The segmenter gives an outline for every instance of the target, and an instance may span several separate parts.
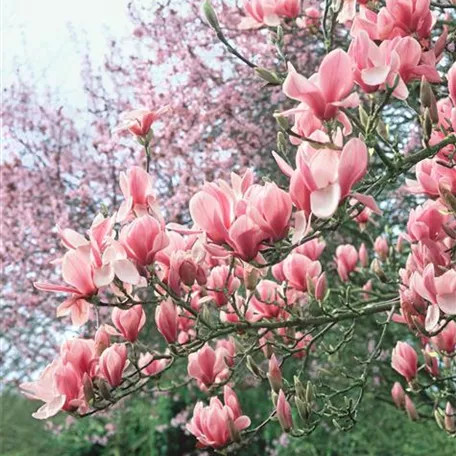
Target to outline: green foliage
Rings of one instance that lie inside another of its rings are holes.
[[[189,393],[186,400],[177,402],[170,395],[162,395],[152,400],[144,395],[121,405],[114,411],[87,419],[79,419],[66,428],[64,415],[53,420],[54,427],[63,426],[60,433],[48,431],[44,423],[31,418],[31,413],[37,405],[17,396],[4,394],[1,400],[2,406],[0,455],[5,456],[65,455],[72,456],[121,456],[125,455],[150,456],[160,456],[197,455],[194,439],[187,435],[178,427],[170,425],[171,419],[193,402],[193,398]],[[453,456],[456,451],[456,441],[440,431],[433,420],[424,420],[419,423],[411,423],[404,413],[368,395],[358,413],[358,425],[350,432],[335,431],[333,427],[320,426],[309,436],[301,439],[283,438],[279,441],[288,440],[288,446],[282,447],[277,443],[282,433],[278,424],[266,428],[264,433],[253,441],[248,448],[242,450],[237,454],[291,456],[423,456],[433,454],[440,456]],[[257,425],[258,420],[267,415],[271,409],[269,392],[262,387],[254,387],[243,392],[243,409]]]

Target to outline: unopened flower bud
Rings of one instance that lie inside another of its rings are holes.
[[[422,121],[422,126],[424,134],[425,140],[428,141],[431,136],[433,127],[433,125],[429,108],[425,108]]]
[[[360,121],[363,127],[367,127],[369,123],[369,116],[365,109],[364,109],[361,104],[358,109],[359,111],[359,115]]]
[[[289,127],[289,123],[287,119],[283,116],[279,114],[277,114],[274,116],[278,124],[283,130],[288,131]]]
[[[295,396],[294,400],[299,415],[305,423],[307,423],[309,419],[311,411],[307,403],[301,399],[299,397]]]
[[[314,293],[316,301],[323,301],[326,296],[328,285],[325,272],[323,272],[318,278],[316,282],[315,287]]]
[[[209,26],[216,31],[220,31],[220,26],[214,9],[210,1],[211,0],[205,0],[202,5],[202,11],[205,18]]]
[[[310,405],[313,401],[314,394],[313,390],[313,386],[311,382],[309,381],[308,380],[306,387],[306,397],[305,395],[306,401]]]
[[[387,282],[387,278],[379,260],[376,257],[371,263],[371,264],[370,268],[373,273],[375,273],[380,280],[385,283]]]
[[[450,433],[455,433],[456,431],[456,416],[455,411],[451,403],[447,402],[445,410],[445,418],[444,420],[445,430]]]
[[[415,421],[417,421],[419,418],[417,411],[413,402],[407,394],[405,397],[405,409],[410,420]]]
[[[260,274],[259,270],[249,265],[246,265],[243,270],[244,282],[245,287],[247,290],[254,291],[256,288],[259,278]]]
[[[428,108],[430,116],[432,123],[436,124],[439,120],[438,116],[438,112],[436,100],[431,86],[423,75],[421,82],[420,91],[420,95],[421,103],[423,108]]]
[[[445,425],[445,419],[440,409],[435,409],[434,412],[434,417],[438,426],[443,430],[446,430]]]
[[[304,386],[300,380],[297,376],[294,376],[294,384],[296,396],[300,398],[301,400],[305,400],[306,396],[306,390],[304,387]]]
[[[280,77],[274,72],[260,67],[256,67],[255,70],[256,74],[262,79],[269,83],[270,84],[277,85],[281,85],[282,81]]]
[[[282,375],[280,367],[277,359],[274,353],[269,360],[269,367],[267,376],[272,390],[278,393],[281,388],[283,383],[282,380]]]
[[[246,365],[248,369],[255,377],[260,378],[264,378],[264,373],[259,367],[254,360],[249,354],[246,359]]]
[[[402,409],[405,405],[405,393],[403,388],[399,382],[395,382],[392,388],[391,393],[392,398],[397,408]]]

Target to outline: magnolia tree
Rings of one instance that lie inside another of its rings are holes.
[[[432,416],[448,435],[456,434],[456,267],[456,173],[454,155],[456,140],[456,66],[454,62],[455,2],[422,0],[330,1],[309,8],[295,0],[245,0],[244,17],[237,27],[249,29],[250,45],[268,35],[278,56],[265,68],[228,39],[223,16],[207,0],[202,6],[209,36],[216,35],[231,57],[238,59],[255,78],[264,80],[263,92],[280,89],[290,105],[267,116],[276,121],[277,146],[272,155],[283,177],[258,179],[252,169],[204,184],[189,199],[189,223],[171,222],[150,171],[161,166],[155,151],[154,123],[159,120],[165,128],[177,114],[167,106],[125,112],[117,128],[138,143],[145,159],[120,174],[121,202],[111,211],[104,207],[86,230],[58,229],[66,252],[57,263],[63,279],[59,283],[35,282],[36,290],[64,295],[56,316],[70,315],[73,324],[93,331],[91,337],[70,339],[62,344],[59,356],[47,366],[37,381],[20,385],[26,396],[45,402],[33,416],[44,420],[62,411],[84,417],[106,409],[139,390],[168,391],[180,388],[198,388],[208,399],[197,403],[187,427],[200,448],[209,447],[223,453],[239,450],[274,420],[292,437],[303,437],[327,421],[339,429],[349,429],[357,421],[357,410],[367,389],[379,385],[391,391],[391,400],[413,420]],[[251,385],[270,385],[270,413],[261,418],[242,414],[242,391]],[[288,46],[296,48],[303,30],[313,37],[316,55],[323,54],[316,68],[288,53]],[[374,239],[385,215],[393,213],[383,234]],[[150,334],[157,330],[163,343],[150,343]],[[394,340],[398,326],[404,338]]]

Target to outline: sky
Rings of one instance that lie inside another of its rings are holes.
[[[0,0],[2,11],[2,71],[3,85],[8,86],[17,76],[18,69],[23,73],[32,76],[37,83],[58,87],[63,97],[77,101],[82,93],[80,73],[81,73],[81,53],[90,46],[89,51],[95,63],[100,62],[107,48],[106,39],[108,33],[112,36],[123,36],[132,30],[127,14],[127,7],[129,0]]]

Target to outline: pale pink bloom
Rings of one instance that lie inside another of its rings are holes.
[[[306,29],[318,28],[320,25],[320,19],[321,15],[319,9],[315,7],[309,7],[304,10],[303,16],[296,19],[296,25],[301,28],[308,28]]]
[[[362,30],[366,31],[371,39],[380,41],[397,37],[415,36],[419,39],[425,39],[429,37],[433,24],[433,20],[430,8],[430,0],[387,0],[385,7],[381,8],[378,15],[365,6],[361,6],[359,14],[354,18],[351,33],[354,37]]]
[[[392,352],[392,367],[401,375],[408,381],[412,380],[417,376],[418,362],[417,355],[415,351],[408,343],[399,341],[396,345]]]
[[[68,356],[65,360],[61,358],[56,359],[49,365],[44,370],[37,381],[21,384],[20,388],[23,394],[29,399],[38,400],[45,402],[32,416],[37,419],[46,419],[55,415],[61,410],[73,412],[78,411],[83,413],[89,408],[84,393],[84,383],[91,383],[89,375],[85,372],[86,368],[91,369],[90,362],[88,366],[83,366],[84,362],[84,357],[79,346],[74,351],[80,351],[78,359],[75,352],[75,360],[78,364],[75,368]],[[63,351],[70,350],[69,345]]]
[[[281,390],[282,386],[282,375],[281,371],[280,366],[276,357],[273,353],[269,361],[268,372],[267,376],[272,389],[274,391],[277,393]]]
[[[436,349],[449,355],[452,355],[456,350],[456,321],[450,321],[437,335],[431,338],[431,342]]]
[[[383,261],[387,259],[389,252],[389,248],[388,243],[384,236],[378,236],[375,241],[374,244],[374,250],[379,258]]]
[[[102,355],[101,354],[106,348],[110,346],[111,342],[110,339],[110,335],[107,329],[106,330],[106,325],[100,325],[95,334],[94,340],[95,344],[95,350],[97,354],[98,355]]]
[[[174,343],[177,341],[178,333],[178,323],[179,323],[177,306],[173,302],[171,299],[162,302],[156,307],[155,318],[156,325],[158,330],[163,336],[168,343]]]
[[[229,230],[229,238],[228,242],[238,256],[245,261],[253,260],[258,254],[262,243],[268,238],[268,234],[259,227],[253,219],[246,215],[242,215],[234,221]]]
[[[367,249],[364,243],[362,243],[359,249],[358,253],[361,266],[364,268],[368,267],[369,263],[369,258]]]
[[[227,265],[215,266],[211,271],[207,281],[208,296],[213,299],[218,307],[222,307],[227,303],[230,296],[232,296],[239,287],[241,283],[239,279],[235,276]]]
[[[450,402],[446,402],[445,413],[445,418],[444,420],[445,428],[449,433],[454,434],[456,431],[456,413],[454,408]]]
[[[269,239],[273,242],[279,241],[287,236],[292,209],[292,202],[288,193],[281,189],[274,183],[266,183],[264,186],[256,185],[250,187],[246,192],[245,197],[248,201],[248,205],[246,209],[246,213],[258,226],[263,232],[267,233]]]
[[[219,349],[224,349],[226,352],[225,360],[228,366],[231,367],[234,365],[234,359],[236,355],[236,347],[234,342],[232,338],[228,339],[221,339],[217,340],[216,346],[216,350]]]
[[[282,389],[279,392],[277,402],[276,411],[279,422],[283,431],[285,432],[289,432],[293,426],[291,407],[285,396],[285,395]]]
[[[353,20],[356,14],[356,10],[357,0],[343,0],[343,3],[342,8],[338,16],[337,17],[337,21],[340,23],[344,23]]]
[[[338,49],[331,52],[323,59],[317,74],[315,74],[309,79],[299,74],[289,62],[287,77],[283,85],[283,91],[286,96],[302,103],[321,121],[325,121],[336,118],[344,125],[349,124],[349,122],[345,115],[338,109],[342,107],[356,107],[359,103],[359,99],[356,93],[351,93],[354,87],[353,64],[351,58],[342,50]],[[299,108],[287,112],[292,113],[303,111],[303,107]]]
[[[425,159],[417,164],[415,173],[417,181],[406,178],[407,190],[413,193],[424,194],[431,197],[438,197],[440,194],[439,187],[445,183],[450,189],[451,193],[456,194],[456,172],[451,168],[439,164],[436,160],[430,159]]]
[[[356,138],[349,141],[344,147],[342,152],[330,149],[315,150],[309,147],[299,149],[297,156],[297,169],[292,172],[290,183],[290,195],[297,208],[306,212],[306,214],[312,213],[321,218],[328,218],[333,215],[341,201],[349,195],[354,184],[363,178],[367,170],[368,160],[367,148],[363,142]]]
[[[155,215],[159,214],[157,198],[153,188],[153,179],[151,175],[146,172],[142,167],[134,166],[128,169],[126,173],[122,172],[120,176],[120,187],[125,200],[121,205],[117,213],[117,221],[121,223],[125,222],[131,216],[135,215],[138,217],[147,214],[151,211]]]
[[[421,241],[436,241],[445,236],[445,234],[442,229],[442,225],[447,218],[442,211],[443,207],[438,201],[432,201],[428,200],[424,205],[410,211],[409,218],[407,224],[407,234],[408,240],[412,242]]]
[[[293,252],[285,259],[283,267],[283,272],[287,281],[288,281],[289,286],[297,290],[305,292],[308,289],[309,281],[314,281],[321,275],[321,265],[319,261],[313,261],[304,255],[294,252]]]
[[[355,247],[349,244],[344,245],[337,246],[335,258],[337,269],[338,274],[341,280],[345,282],[349,280],[350,273],[354,271],[356,267],[358,260],[358,253]]]
[[[74,338],[66,341],[60,346],[60,359],[64,365],[71,364],[75,370],[81,377],[85,374],[87,374],[91,377],[95,375],[98,359],[96,351],[96,345],[93,339]]]
[[[243,19],[239,25],[240,29],[245,29],[258,28],[264,25],[272,27],[277,27],[280,23],[280,17],[292,18],[296,18],[300,11],[300,0],[244,0],[243,3],[244,10],[248,17]]]
[[[249,307],[255,316],[254,320],[264,318],[269,319],[278,318],[285,305],[282,288],[276,282],[269,280],[261,280],[257,286],[254,294],[249,302]]]
[[[433,24],[433,19],[430,8],[430,0],[387,0],[385,7],[381,8],[378,15],[378,27],[380,39],[386,39],[398,36],[403,36],[415,35],[420,39],[429,37]]]
[[[207,271],[203,265],[201,264],[204,257],[195,255],[193,253],[181,251],[171,253],[167,280],[168,285],[176,294],[180,294],[183,285],[190,287],[197,281],[199,285],[205,285],[207,281]]]
[[[435,278],[436,300],[438,305],[440,309],[448,315],[456,315],[456,270],[452,269],[440,276]]]
[[[372,285],[372,280],[368,280],[362,287],[363,291],[367,292],[372,291],[373,286]],[[368,298],[369,300],[369,293],[363,293],[363,298],[367,300]]]
[[[122,309],[115,307],[112,311],[111,317],[115,327],[119,330],[124,338],[132,343],[136,341],[140,332],[146,321],[146,315],[141,305],[136,305],[128,309]]]
[[[395,382],[392,388],[391,393],[392,398],[397,408],[402,409],[405,405],[405,393],[403,388],[399,382]]]
[[[415,406],[413,402],[407,394],[405,397],[405,409],[410,420],[414,421],[418,420],[419,416]]]
[[[121,132],[128,131],[134,135],[140,137],[147,137],[153,123],[169,110],[169,106],[165,106],[155,111],[153,111],[144,109],[134,110],[122,113],[120,117],[121,122],[112,132]]]
[[[194,409],[192,420],[187,426],[187,430],[197,438],[199,447],[204,447],[221,448],[238,439],[241,431],[250,426],[250,419],[246,416],[241,414],[239,403],[235,394],[232,390],[227,391],[225,388],[225,405],[216,397],[211,398],[209,406],[204,407],[202,402],[198,402]]]
[[[101,265],[94,269],[94,281],[97,287],[100,288],[105,287],[112,283],[116,277],[126,284],[137,285],[140,283],[141,278],[137,269],[130,259],[128,259],[126,250],[120,242],[112,240],[110,244],[104,251],[101,258]]]
[[[37,289],[46,291],[71,293],[71,296],[64,301],[57,309],[57,316],[62,316],[71,314],[72,322],[75,326],[80,326],[87,322],[89,316],[90,304],[87,299],[97,294],[98,291],[93,279],[93,268],[91,264],[90,247],[87,245],[69,251],[64,255],[62,263],[62,276],[67,285],[58,285],[39,282],[35,282],[34,285]]]
[[[158,359],[154,359],[153,355],[149,353],[141,353],[139,357],[138,364],[139,369],[142,374],[149,376],[153,376],[157,375],[165,369],[169,362],[166,358]]]
[[[168,245],[169,241],[162,225],[156,219],[149,215],[145,215],[136,219],[129,224],[124,226],[120,234],[120,242],[125,249],[129,258],[135,261],[141,266],[147,266],[153,263],[157,253]]]
[[[226,361],[228,354],[225,348],[221,347],[215,350],[211,348],[207,343],[201,349],[194,353],[191,353],[188,357],[188,372],[189,376],[196,379],[203,387],[209,387],[213,384],[224,380],[229,374],[229,370]]]
[[[306,256],[310,259],[315,261],[319,259],[322,253],[326,246],[326,241],[315,238],[309,241],[308,241],[294,249],[295,252],[302,254]]]
[[[126,365],[127,359],[127,348],[125,344],[116,343],[104,350],[100,357],[99,361],[100,373],[108,382],[113,387],[118,386],[122,380],[122,375]]]

